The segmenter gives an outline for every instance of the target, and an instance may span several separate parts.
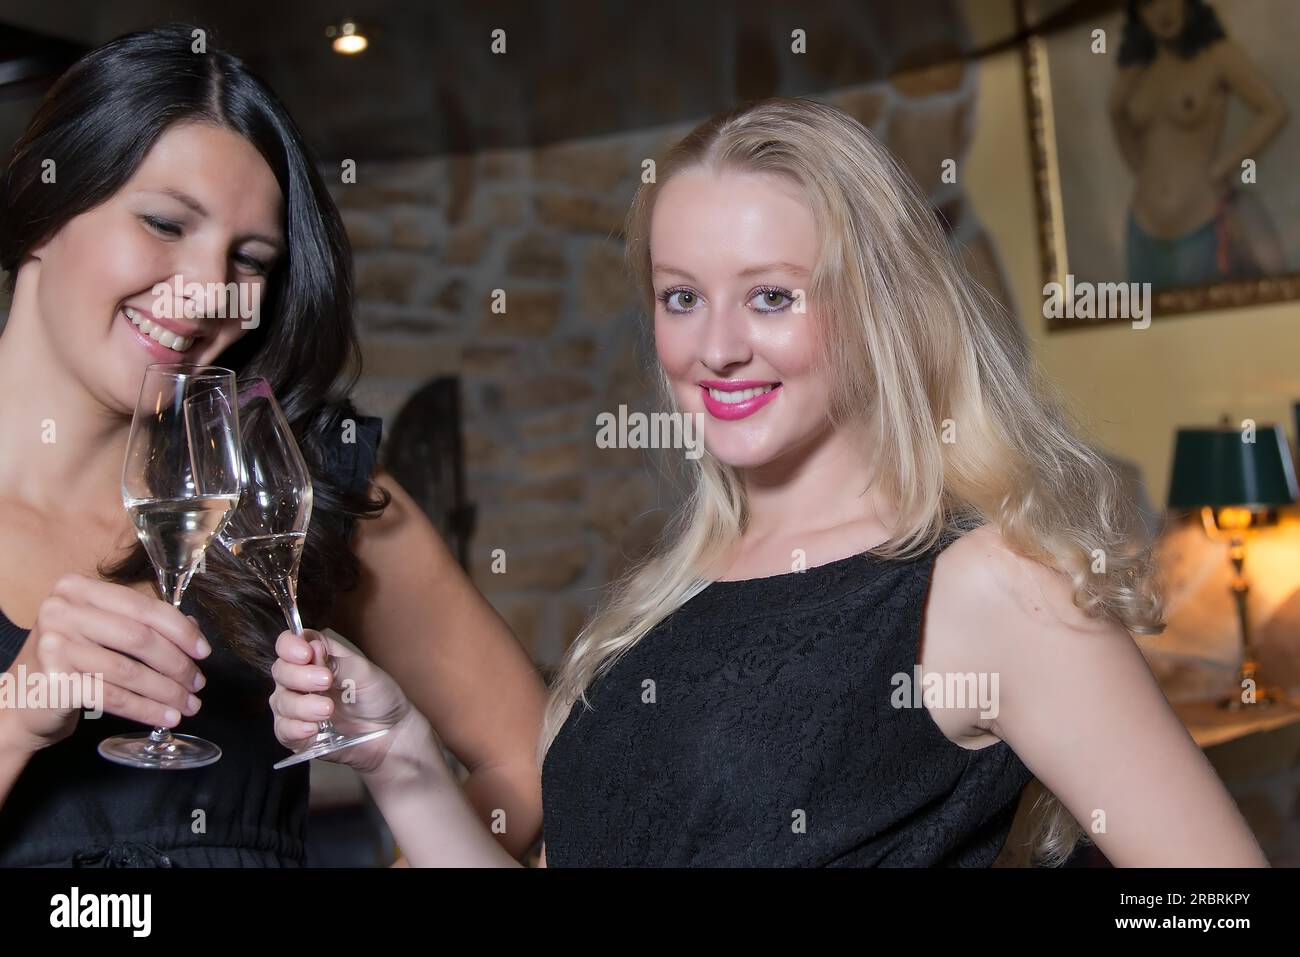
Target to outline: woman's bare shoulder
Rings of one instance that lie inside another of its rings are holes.
[[[962,643],[982,666],[1009,668],[1022,652],[1021,642],[1067,634],[1096,636],[1124,630],[1112,622],[1091,617],[1075,603],[1075,584],[1065,572],[1027,556],[1013,548],[996,528],[986,525],[967,533],[950,545],[936,559],[928,613],[962,636]]]

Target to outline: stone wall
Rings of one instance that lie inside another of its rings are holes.
[[[595,442],[597,413],[657,409],[649,388],[652,345],[622,261],[621,228],[645,159],[657,157],[694,123],[539,148],[358,165],[356,183],[342,184],[337,166],[326,170],[355,248],[360,326],[366,367],[356,398],[364,410],[391,419],[414,390],[437,374],[461,376],[469,497],[478,507],[479,520],[471,551],[473,578],[541,666],[553,665],[582,626],[604,586],[647,547],[676,498],[640,450],[598,449]],[[940,183],[942,160],[961,161],[972,133],[976,68],[956,64],[825,95],[876,132],[906,162],[969,256],[977,276],[997,294],[1006,294],[995,259],[957,184]],[[491,312],[493,289],[506,293],[506,313]],[[493,572],[493,550],[505,550],[505,573]]]

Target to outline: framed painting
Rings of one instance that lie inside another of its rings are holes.
[[[1016,0],[1018,18],[1029,37],[1023,48],[1045,293],[1061,295],[1065,308],[1044,307],[1049,330],[1080,329],[1099,323],[1132,320],[1133,297],[1145,294],[1148,319],[1300,298],[1300,135],[1300,59],[1294,54],[1294,38],[1300,35],[1300,5],[1292,0],[1123,0],[1109,3],[1065,0]],[[1082,289],[1095,299],[1072,298]]]

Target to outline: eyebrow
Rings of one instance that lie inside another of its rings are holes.
[[[785,271],[795,275],[807,277],[809,271],[803,267],[793,263],[783,261],[759,265],[748,268],[738,273],[738,278],[748,278],[752,276],[768,272]],[[692,274],[680,268],[668,265],[654,266],[653,273],[668,273],[680,276],[693,282],[699,282]]]
[[[167,196],[176,200],[186,206],[201,217],[208,217],[208,211],[197,199],[182,191],[168,187],[143,191]],[[245,238],[263,242],[273,247],[279,252],[284,252],[284,241],[276,237],[259,234],[248,234]]]

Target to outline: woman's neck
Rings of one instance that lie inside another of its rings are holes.
[[[15,498],[34,508],[53,511],[97,509],[118,496],[119,476],[130,420],[99,403],[54,354],[48,335],[38,322],[32,277],[28,271],[21,275],[0,343],[0,495]]]
[[[827,428],[804,446],[761,468],[742,471],[749,517],[744,537],[751,542],[799,540],[850,525],[865,533],[878,529],[880,535],[866,534],[874,540],[887,538],[896,516],[875,489],[866,490],[868,461],[864,449],[850,441],[845,431]]]

